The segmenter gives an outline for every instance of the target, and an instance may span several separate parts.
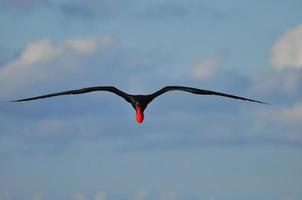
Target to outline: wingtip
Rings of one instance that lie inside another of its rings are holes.
[[[266,105],[272,105],[269,103],[260,101],[256,101],[254,102]]]
[[[20,100],[13,100],[11,101],[8,102],[15,103],[20,102]]]

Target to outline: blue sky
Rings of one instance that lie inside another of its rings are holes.
[[[48,200],[52,199],[87,200],[108,200],[112,199],[129,200],[200,200],[256,199],[275,200],[302,200],[301,184],[302,176],[302,102],[302,20],[300,0],[233,1],[186,1],[90,0],[86,1],[56,0],[0,0],[0,200]],[[16,104],[7,101],[30,96],[97,85],[113,85],[129,93],[151,93],[166,85],[185,85],[235,94],[269,102],[269,106],[209,96],[198,96],[177,92],[162,96],[152,102],[145,112],[145,122],[139,126],[135,121],[133,108],[117,96],[107,93],[95,93]]]

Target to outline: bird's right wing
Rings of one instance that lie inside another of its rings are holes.
[[[90,87],[73,90],[71,90],[60,92],[54,93],[38,96],[28,98],[20,99],[12,101],[13,102],[19,102],[35,100],[40,99],[47,98],[64,95],[74,95],[79,94],[92,92],[99,91],[106,91],[111,92],[123,98],[128,102],[131,103],[131,99],[130,95],[127,94],[112,86],[98,86],[96,87]]]
[[[214,95],[226,97],[236,99],[249,101],[263,104],[267,104],[267,103],[255,100],[229,94],[218,92],[207,90],[195,88],[190,87],[178,86],[166,86],[160,90],[150,95],[150,101],[162,94],[171,91],[183,91],[195,94],[202,95]]]

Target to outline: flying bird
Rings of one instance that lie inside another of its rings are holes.
[[[248,101],[264,104],[268,104],[267,103],[247,98],[233,95],[224,93],[207,90],[190,87],[178,86],[167,86],[151,94],[145,95],[136,95],[128,94],[112,86],[98,86],[96,87],[90,87],[54,93],[44,95],[21,99],[12,101],[13,102],[21,102],[34,100],[64,95],[73,95],[92,92],[99,91],[104,91],[111,92],[121,97],[125,100],[132,105],[136,112],[136,120],[138,123],[142,123],[144,119],[144,111],[150,102],[157,97],[167,92],[174,91],[182,91],[191,93],[199,95],[215,95],[230,98]]]

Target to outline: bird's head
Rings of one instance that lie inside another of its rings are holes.
[[[142,123],[144,119],[144,115],[143,111],[144,111],[142,107],[139,103],[136,103],[135,107],[136,113],[136,120],[138,123]]]

